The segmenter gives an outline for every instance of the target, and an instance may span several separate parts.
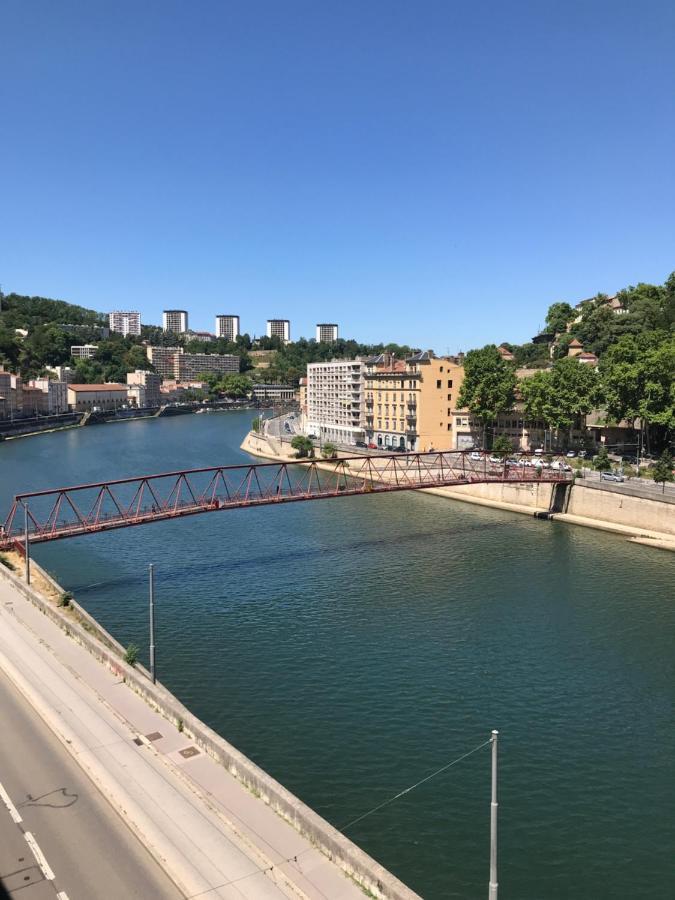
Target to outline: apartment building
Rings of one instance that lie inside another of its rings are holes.
[[[318,342],[335,343],[338,339],[338,325],[333,323],[320,323],[316,325],[316,341]]]
[[[181,334],[188,331],[188,313],[184,310],[163,310],[163,330],[169,332]]]
[[[28,384],[28,388],[31,392],[31,396],[26,404],[26,388],[24,388],[24,415],[27,410],[36,409],[40,414],[51,415],[64,413],[68,411],[67,383],[46,378],[33,379]]]
[[[217,338],[221,338],[232,342],[236,340],[240,333],[240,317],[237,315],[217,315],[215,318],[215,333]]]
[[[464,376],[463,365],[454,357],[436,358],[430,350],[415,354],[405,361],[394,360],[387,353],[367,360],[365,366],[364,385],[365,429],[368,442],[384,449],[396,447],[412,451],[453,448],[453,427],[458,395]]]
[[[13,418],[22,411],[22,404],[23,384],[20,376],[0,369],[0,415],[4,418]]]
[[[82,345],[71,345],[71,356],[76,359],[90,359],[94,357],[98,349],[98,345],[88,344]]]
[[[307,366],[307,412],[305,424],[306,433],[315,435],[323,441],[327,441],[350,444],[365,440],[363,421],[364,377],[365,367],[361,359],[351,360],[336,359],[329,362],[313,363]]]
[[[289,385],[269,384],[261,384],[253,384],[252,394],[252,398],[257,401],[268,402],[289,402],[294,400],[295,396],[295,388]]]
[[[228,354],[193,354],[187,353],[180,347],[171,348],[147,346],[146,351],[148,359],[155,368],[158,375],[163,379],[174,379],[178,381],[193,381],[203,373],[213,372],[219,374],[239,373],[240,369],[240,356]]]
[[[141,321],[140,312],[136,311],[113,311],[109,313],[109,328],[111,332],[120,334],[124,336],[140,336],[141,332]]]
[[[240,356],[225,354],[193,354],[180,352],[176,357],[175,372],[175,378],[182,382],[195,380],[203,373],[213,373],[221,375],[239,373],[240,369]]]
[[[136,370],[127,374],[126,379],[128,387],[128,396],[140,407],[151,407],[160,405],[160,392],[161,378],[157,373],[144,370]]]
[[[290,320],[270,319],[267,322],[266,333],[269,338],[274,337],[278,337],[285,343],[290,342]]]

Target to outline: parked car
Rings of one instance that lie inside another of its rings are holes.
[[[502,464],[503,460],[501,458],[494,455],[489,456],[489,462],[492,464]]]
[[[539,448],[534,450],[534,454],[537,456],[541,456],[544,454],[544,450],[541,448]]]
[[[569,458],[575,458],[577,454],[576,455],[576,451],[572,450],[571,450],[566,453],[566,457]]]
[[[587,456],[587,451],[585,450],[582,450],[578,451],[578,457],[581,459],[585,459]]]
[[[376,444],[372,442],[371,442],[367,444],[367,448],[370,449],[378,449]]]
[[[625,479],[623,474],[614,472],[601,472],[601,480],[613,482],[623,482]]]
[[[475,451],[470,454],[470,459],[473,461],[482,461],[484,456],[480,453]]]
[[[368,445],[363,441],[356,441],[355,444],[356,447],[362,448],[366,448]]]

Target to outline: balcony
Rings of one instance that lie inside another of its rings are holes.
[[[408,423],[412,425],[416,425],[416,414],[407,414],[405,418]]]
[[[408,401],[406,405],[408,409],[414,412],[417,408],[417,402],[418,401],[414,400],[412,401]]]

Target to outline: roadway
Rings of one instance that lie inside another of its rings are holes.
[[[0,880],[8,897],[24,900],[66,900],[119,900],[123,898],[177,900],[183,896],[140,843],[57,739],[4,674],[0,672],[0,798]],[[27,831],[33,839],[39,862],[25,836]]]

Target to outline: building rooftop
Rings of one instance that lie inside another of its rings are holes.
[[[90,384],[75,384],[73,383],[68,385],[68,389],[70,390],[82,392],[91,392],[110,391],[117,390],[127,392],[127,385],[116,383]]]

